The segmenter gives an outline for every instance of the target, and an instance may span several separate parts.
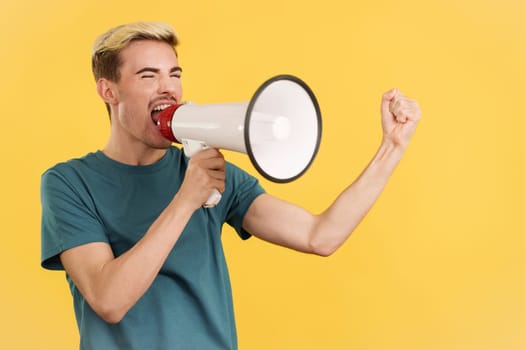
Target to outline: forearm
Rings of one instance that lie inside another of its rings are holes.
[[[173,200],[153,223],[143,237],[128,251],[116,258],[97,247],[79,247],[80,250],[70,252],[66,251],[62,255],[62,260],[66,269],[81,292],[95,312],[108,322],[114,323],[119,321],[146,291],[150,287],[172,249],[176,243],[193,212],[192,208],[187,208],[176,196]]]
[[[374,204],[385,187],[389,179],[403,155],[404,151],[402,147],[384,139],[373,159],[357,179],[347,188],[342,192],[328,209],[316,217],[316,221],[313,229],[311,233],[311,246],[315,247],[315,251],[322,255],[328,255],[335,251],[351,234],[366,215]]]

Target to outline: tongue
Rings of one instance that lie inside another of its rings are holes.
[[[161,112],[162,111],[152,111],[151,113],[151,117],[155,124],[158,124],[159,116]]]

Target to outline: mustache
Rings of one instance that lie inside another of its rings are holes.
[[[175,97],[171,96],[169,97],[159,97],[152,100],[148,103],[148,108],[151,109],[153,105],[159,102],[163,102],[167,103],[169,102],[177,104],[179,104],[178,100]]]

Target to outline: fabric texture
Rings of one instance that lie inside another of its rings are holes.
[[[254,199],[264,191],[256,179],[232,164],[226,163],[226,188],[217,207],[197,210],[191,218],[152,285],[118,324],[108,324],[95,314],[69,277],[66,275],[73,298],[75,312],[80,334],[80,350],[98,349],[237,349],[237,341],[230,282],[221,239],[222,224],[229,223],[244,240],[251,236],[241,227],[244,216]],[[44,269],[63,270],[59,257],[60,252],[92,241],[109,243],[116,257],[123,254],[139,240],[177,192],[184,178],[188,160],[178,148],[172,146],[161,160],[149,166],[129,166],[112,160],[99,151],[64,163],[57,164],[42,175],[41,189],[42,211],[41,242],[41,262]]]

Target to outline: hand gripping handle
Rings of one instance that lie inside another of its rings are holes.
[[[183,139],[182,143],[184,147],[184,152],[187,157],[190,157],[200,151],[207,149],[208,147],[205,143],[201,141],[197,141],[193,140]],[[213,208],[218,204],[222,197],[221,193],[217,189],[213,189],[207,201],[203,204],[203,208]]]

